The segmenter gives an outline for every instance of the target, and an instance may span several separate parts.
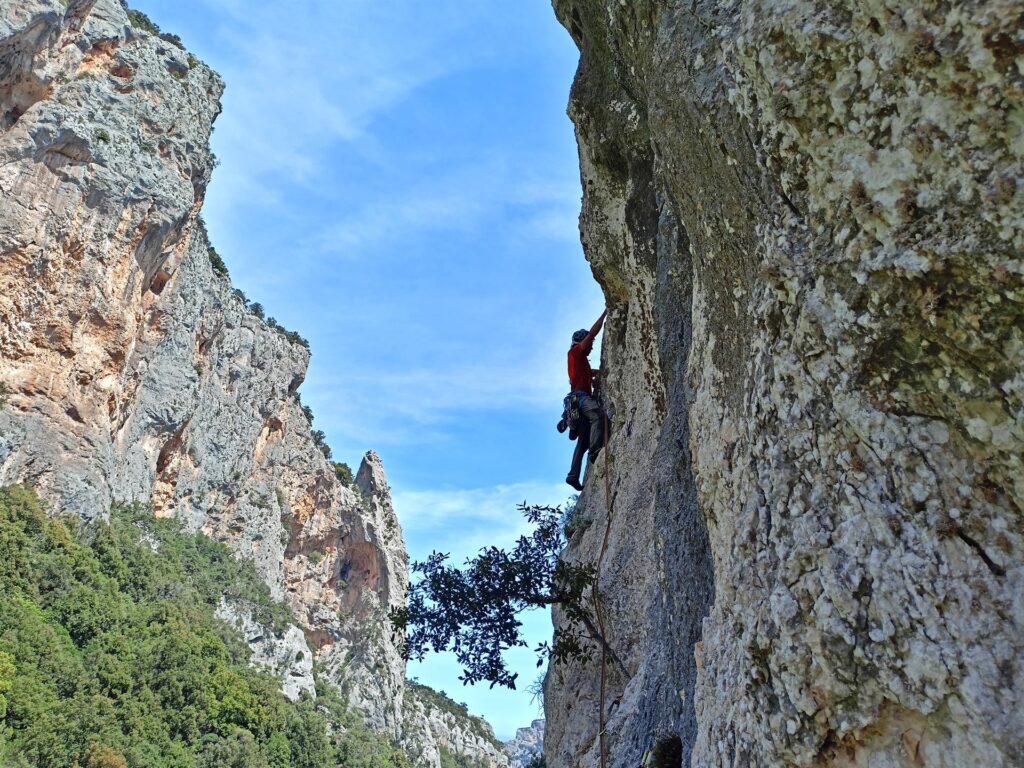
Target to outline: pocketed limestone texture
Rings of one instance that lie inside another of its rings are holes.
[[[605,706],[610,766],[1018,766],[1024,763],[1024,465],[1024,295],[1022,158],[1024,147],[1024,8],[1020,2],[905,2],[553,0],[557,15],[582,52],[568,111],[576,126],[584,194],[581,230],[586,255],[611,307],[601,360],[612,427],[609,449],[586,484],[567,558],[595,562],[601,554],[610,489],[612,522],[599,582],[608,640],[617,660],[608,661]],[[545,753],[552,768],[598,765],[599,664],[592,659],[551,668],[547,680]]]

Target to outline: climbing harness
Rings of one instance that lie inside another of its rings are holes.
[[[556,426],[557,432],[563,433],[568,427],[570,440],[575,439],[578,432],[578,424],[581,413],[580,408],[580,404],[582,397],[589,396],[588,393],[582,390],[572,390],[563,400],[563,410],[561,419]]]

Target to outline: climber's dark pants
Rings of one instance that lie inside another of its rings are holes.
[[[579,480],[581,473],[584,453],[589,451],[590,463],[596,461],[597,456],[603,446],[604,434],[604,414],[599,401],[589,396],[581,396],[579,405],[580,415],[577,425],[578,435],[573,455],[571,468],[567,477]]]

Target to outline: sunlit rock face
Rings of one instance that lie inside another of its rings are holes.
[[[511,759],[511,768],[529,768],[531,762],[543,753],[543,744],[545,728],[545,721],[541,719],[531,721],[530,727],[518,728],[515,738],[505,743],[505,748]]]
[[[611,306],[602,359],[612,430],[609,451],[587,483],[567,557],[594,563],[602,550],[610,490],[612,515],[600,577],[607,638],[618,660],[608,661],[605,702],[609,766],[1016,766],[1024,753],[1024,573],[1022,568],[1024,395],[1024,190],[1024,43],[1020,2],[685,2],[554,0],[557,15],[582,51],[568,111],[576,126],[584,193],[581,229],[585,252]],[[552,667],[547,678],[545,753],[554,768],[598,765],[599,664],[594,660]]]
[[[226,543],[255,566],[277,596],[289,602],[301,631],[253,645],[260,662],[280,670],[285,688],[292,696],[312,685],[307,663],[315,655],[376,729],[399,733],[405,669],[384,615],[391,606],[404,604],[407,578],[404,546],[380,460],[368,453],[353,487],[344,487],[314,441],[296,393],[309,363],[306,349],[254,314],[211,267],[205,233],[197,218],[214,162],[207,143],[223,86],[217,75],[174,43],[133,27],[121,5],[111,0],[32,0],[0,4],[0,379],[7,391],[0,414],[0,483],[30,482],[60,510],[91,519],[105,514],[112,501],[152,503],[154,510]],[[244,620],[244,607],[233,606],[250,638],[262,636]]]
[[[406,688],[403,702],[405,719],[405,727],[401,742],[413,765],[434,766],[467,765],[471,768],[513,768],[503,744],[497,740],[490,725],[482,719],[468,714],[464,705],[457,704],[444,694],[414,683]]]

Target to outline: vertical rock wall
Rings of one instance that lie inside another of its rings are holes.
[[[543,745],[545,722],[541,719],[536,719],[531,722],[530,726],[517,729],[515,737],[505,743],[505,748],[511,759],[511,768],[529,768],[530,763],[536,760],[538,756],[543,756]]]
[[[280,645],[291,656],[318,657],[374,727],[399,733],[405,670],[384,617],[389,606],[403,604],[407,581],[404,546],[379,458],[368,453],[354,487],[344,487],[312,439],[297,393],[308,363],[308,351],[251,312],[226,278],[212,271],[204,228],[197,218],[214,163],[207,142],[223,86],[212,71],[172,41],[133,27],[123,7],[113,0],[29,0],[0,7],[0,380],[8,391],[0,415],[0,483],[30,482],[58,508],[89,519],[105,513],[112,501],[142,501],[226,543],[254,565],[278,597],[288,600],[304,633],[256,649],[258,656],[272,656]],[[309,686],[308,669],[280,660],[287,691]],[[244,605],[229,607],[244,620]]]
[[[1024,5],[1018,2],[831,3],[803,1],[554,0],[557,15],[582,51],[568,111],[576,126],[584,191],[581,231],[586,254],[611,306],[602,361],[613,424],[609,456],[588,480],[567,558],[598,560],[611,489],[612,521],[600,582],[611,648],[606,701],[609,765],[780,766],[1016,766],[1024,759],[1024,521],[1024,373],[1024,193],[1021,189],[1024,151]],[[598,664],[593,661],[551,668],[546,689],[547,763],[556,768],[597,765]]]
[[[223,86],[218,76],[169,36],[157,36],[115,0],[29,0],[0,4],[0,385],[0,483],[30,482],[59,509],[89,519],[104,515],[112,502],[143,502],[226,544],[253,564],[275,594],[291,605],[297,624],[278,637],[256,623],[244,603],[226,598],[218,614],[245,633],[255,661],[277,671],[289,696],[311,689],[313,657],[371,726],[403,744],[422,766],[438,768],[443,752],[493,768],[509,763],[486,724],[459,711],[443,711],[405,687],[405,667],[392,634],[388,609],[404,604],[409,576],[402,534],[380,458],[367,452],[351,487],[342,484],[314,440],[298,395],[310,355],[301,342],[252,312],[227,278],[214,270],[199,212],[214,163],[208,142]]]

